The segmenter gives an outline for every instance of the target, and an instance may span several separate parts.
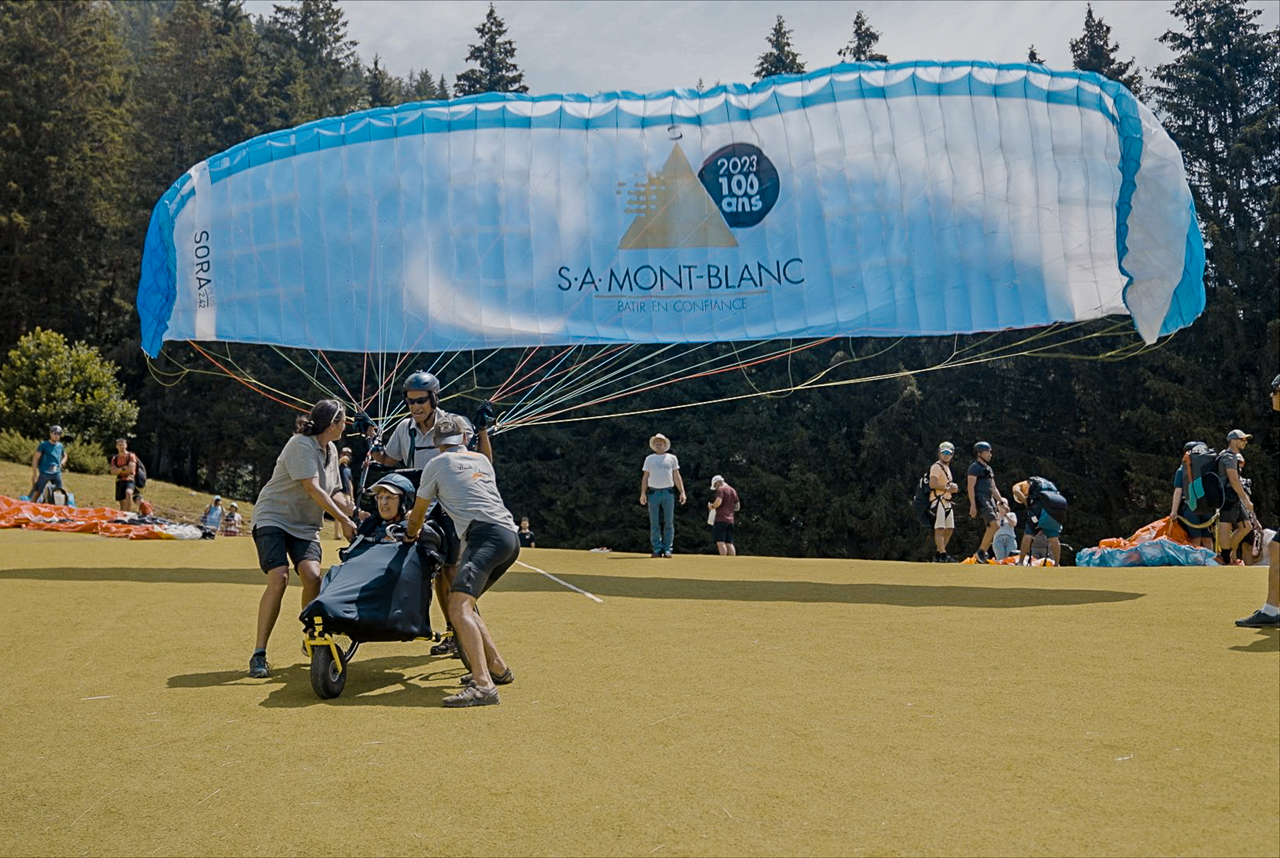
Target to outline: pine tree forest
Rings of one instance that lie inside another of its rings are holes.
[[[715,552],[702,523],[712,475],[724,474],[741,494],[738,549],[746,554],[922,560],[932,553],[928,533],[911,518],[911,494],[941,440],[954,442],[961,475],[974,441],[990,441],[1000,489],[1034,474],[1054,480],[1072,504],[1064,541],[1079,549],[1168,515],[1173,475],[1185,441],[1199,439],[1221,448],[1230,428],[1254,433],[1246,470],[1264,523],[1280,518],[1280,434],[1265,396],[1280,359],[1280,32],[1263,30],[1244,0],[1171,0],[1166,64],[1140,70],[1092,7],[1069,48],[1076,67],[1125,82],[1157,114],[1184,154],[1207,251],[1207,309],[1194,325],[1134,354],[1116,354],[1102,335],[1116,320],[1100,320],[1068,350],[1025,354],[933,372],[911,373],[965,349],[991,350],[1026,339],[1026,332],[893,341],[844,338],[797,351],[792,358],[638,393],[614,412],[669,408],[654,414],[528,427],[495,436],[495,459],[503,493],[514,514],[531,516],[542,547],[646,549],[647,519],[635,501],[648,439],[658,431],[672,439],[690,497],[676,531],[677,552]],[[152,477],[231,497],[254,498],[290,432],[295,412],[215,371],[189,344],[171,343],[154,363],[142,355],[134,299],[150,210],[172,182],[198,161],[259,134],[354,110],[488,92],[539,92],[518,65],[518,41],[491,4],[473,43],[452,57],[425,56],[404,79],[350,38],[342,7],[334,0],[293,0],[266,17],[249,16],[239,0],[62,3],[0,0],[0,305],[0,358],[37,327],[92,344],[120,367],[126,393],[140,408],[131,440]],[[246,371],[305,398],[319,398],[283,352],[247,346],[235,352]],[[805,72],[800,51],[780,14],[762,40],[756,77]],[[810,58],[810,65],[877,59],[878,32],[860,11],[842,57]],[[503,353],[476,371],[453,410],[470,414],[483,397],[470,395],[510,373],[520,355]],[[742,398],[832,369],[866,383]],[[972,552],[979,528],[960,514],[954,546]],[[347,356],[336,370],[359,375],[359,359]]]

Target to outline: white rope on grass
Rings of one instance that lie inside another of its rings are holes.
[[[583,595],[598,603],[603,603],[602,599],[563,580],[545,571],[532,566],[521,561],[517,560],[517,564],[538,573],[559,584],[567,588]]]

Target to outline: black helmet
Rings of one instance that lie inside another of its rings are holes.
[[[1274,392],[1280,391],[1280,374],[1277,374],[1273,379],[1271,383],[1271,390]]]
[[[985,441],[981,441],[974,444],[973,451],[975,455],[983,451],[989,451],[993,449],[990,443]]]
[[[439,393],[441,388],[439,381],[434,375],[426,371],[418,370],[407,376],[403,384],[403,390],[406,395],[412,391],[424,391],[428,393],[433,409],[438,402]]]

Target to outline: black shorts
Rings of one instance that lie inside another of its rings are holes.
[[[996,501],[990,497],[978,499],[976,503],[979,516],[984,522],[988,524],[998,521],[1001,517]]]
[[[455,566],[459,563],[460,540],[453,522],[440,504],[436,502],[426,519],[438,522],[444,535],[444,544],[441,548],[441,553],[444,558],[444,566]]]
[[[713,524],[713,541],[720,543],[733,544],[733,523],[725,521],[716,520]]]
[[[322,556],[320,542],[296,537],[281,528],[273,526],[255,527],[252,532],[261,570],[265,573],[277,568],[288,567],[291,560],[296,570],[300,563],[307,560],[319,562]]]
[[[135,490],[135,483],[131,480],[117,480],[115,490],[115,499],[117,502],[125,500],[127,492],[131,492]]]
[[[466,539],[466,549],[461,559],[461,563],[451,585],[453,591],[466,593],[477,598],[486,591],[511,567],[518,557],[520,548],[516,533],[496,524],[476,521],[469,526]]]
[[[1245,522],[1249,519],[1245,514],[1239,497],[1233,495],[1225,501],[1219,513],[1219,520],[1221,523],[1234,524]]]

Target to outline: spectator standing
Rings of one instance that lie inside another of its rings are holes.
[[[933,516],[933,531],[936,551],[933,562],[955,562],[955,558],[949,555],[947,548],[955,528],[953,505],[953,497],[959,486],[954,481],[950,465],[954,455],[954,445],[947,440],[938,445],[937,460],[929,469],[930,509]]]
[[[249,676],[262,679],[271,675],[265,650],[279,613],[289,578],[289,564],[291,560],[302,584],[301,607],[305,607],[320,593],[322,553],[319,540],[325,511],[341,524],[345,535],[353,538],[356,527],[346,512],[337,505],[332,496],[340,487],[335,441],[341,437],[347,423],[344,408],[336,399],[318,401],[309,414],[298,418],[294,433],[278,457],[271,477],[258,495],[252,532],[261,570],[267,575],[267,586],[259,604],[255,645],[250,661]]]
[[[224,518],[222,528],[222,536],[233,537],[240,535],[243,524],[243,519],[241,515],[238,511],[238,504],[235,502],[231,502]]]
[[[1268,628],[1280,626],[1280,540],[1273,538],[1270,543],[1264,550],[1268,558],[1268,575],[1267,596],[1263,606],[1248,617],[1234,621],[1237,626],[1249,628]],[[1280,412],[1280,374],[1271,381],[1270,399],[1273,412]]]
[[[967,484],[969,499],[969,517],[981,520],[986,526],[978,549],[974,556],[978,562],[991,562],[993,558],[990,547],[1000,524],[999,503],[1004,501],[997,488],[993,469],[989,466],[993,456],[992,444],[985,441],[979,441],[973,447],[975,459],[967,470]]]
[[[713,537],[719,554],[723,556],[736,556],[736,550],[733,539],[735,520],[735,514],[739,507],[739,500],[736,490],[719,474],[712,478],[711,486],[716,495],[708,505],[709,509],[714,510]]]
[[[1251,498],[1242,483],[1239,471],[1243,458],[1242,454],[1252,436],[1237,428],[1227,434],[1228,448],[1218,455],[1217,462],[1218,474],[1223,486],[1223,505],[1219,513],[1218,530],[1218,540],[1222,565],[1230,565],[1232,551],[1251,530],[1250,518],[1255,515]]]
[[[1207,517],[1192,510],[1187,502],[1184,483],[1186,469],[1180,464],[1173,479],[1173,489],[1170,517],[1171,523],[1177,521],[1185,528],[1191,546],[1214,549],[1214,520],[1212,516]],[[1198,446],[1208,446],[1199,441],[1191,441],[1184,444],[1184,456]]]
[[[532,548],[536,547],[536,535],[531,531],[528,517],[522,517],[520,521],[519,530],[517,534],[521,548]]]
[[[672,556],[674,533],[674,510],[677,490],[680,505],[685,504],[687,499],[679,469],[678,457],[669,452],[671,444],[664,434],[658,433],[648,441],[652,452],[644,461],[639,503],[648,507],[650,523],[651,558],[668,558]]]
[[[136,471],[138,461],[136,455],[129,451],[127,440],[123,438],[117,438],[115,444],[117,453],[110,459],[109,466],[110,473],[116,476],[115,493],[115,499],[119,504],[119,509],[126,512],[131,511],[135,489]]]
[[[216,535],[221,527],[225,512],[220,495],[215,495],[210,503],[203,512],[200,519],[200,526],[207,536]]]
[[[66,491],[61,480],[67,459],[67,453],[61,441],[62,429],[61,425],[52,425],[49,430],[49,440],[40,442],[32,459],[32,488],[29,496],[32,501],[40,502],[40,497],[46,486],[50,485],[55,489]]]

